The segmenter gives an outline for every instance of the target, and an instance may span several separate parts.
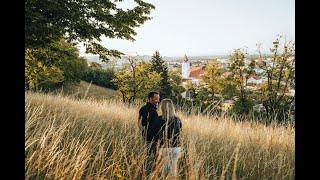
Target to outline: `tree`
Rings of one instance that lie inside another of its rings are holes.
[[[52,43],[44,47],[40,48],[34,49],[34,54],[38,61],[40,61],[47,65],[53,65],[59,67],[63,72],[64,79],[64,83],[79,83],[84,74],[87,69],[88,65],[86,59],[83,58],[79,56],[79,52],[78,49],[64,39],[60,39],[60,40]]]
[[[151,70],[157,72],[155,73],[159,73],[161,77],[160,86],[160,95],[161,99],[167,98],[171,98],[172,92],[172,88],[170,83],[169,80],[168,68],[167,65],[160,55],[159,51],[156,51],[154,55],[152,56],[151,65]]]
[[[77,43],[83,42],[88,53],[98,54],[103,61],[107,61],[109,56],[120,56],[122,53],[116,50],[111,50],[102,46],[99,42],[103,36],[109,38],[117,38],[129,40],[134,40],[133,36],[136,35],[134,28],[138,27],[151,18],[148,16],[155,7],[151,4],[140,0],[133,0],[136,4],[135,8],[124,10],[118,7],[118,1],[105,0],[103,1],[92,1],[78,0],[74,1],[66,0],[25,0],[25,44],[26,48],[36,48],[43,47],[56,41],[64,37],[70,42]]]
[[[172,93],[173,91],[172,98],[173,96],[173,101],[177,103],[180,102],[181,98],[182,98],[181,93],[182,93],[186,90],[185,89],[181,84],[182,82],[181,71],[177,70],[172,70],[174,71],[169,71],[169,81],[172,88]]]
[[[248,114],[252,107],[252,102],[251,104],[250,99],[248,96],[249,94],[247,90],[246,91],[247,81],[250,76],[254,74],[254,62],[251,61],[248,66],[245,61],[248,58],[246,57],[247,53],[243,52],[243,50],[239,49],[235,49],[230,58],[231,63],[230,66],[230,70],[232,73],[232,77],[235,83],[237,89],[239,93],[239,100],[240,101],[236,102],[237,106],[235,106],[235,112],[239,113],[240,114]],[[236,108],[239,107],[241,108]]]
[[[260,61],[265,62],[260,64],[260,68],[264,69],[263,75],[267,77],[267,81],[260,90],[260,94],[259,98],[266,110],[267,117],[274,119],[273,118],[283,119],[290,109],[291,104],[294,102],[294,96],[288,96],[287,93],[290,89],[294,89],[295,85],[294,81],[295,77],[295,61],[294,56],[295,50],[295,46],[293,42],[282,41],[283,39],[281,35],[273,42],[273,46],[270,50],[273,55],[267,63],[267,57],[262,55],[259,44],[258,47],[260,57]]]
[[[118,89],[118,90],[121,94],[123,102],[127,103],[131,103],[135,101],[137,99],[144,99],[146,96],[146,92],[159,89],[159,83],[161,78],[160,75],[153,71],[150,71],[150,64],[144,62],[140,62],[138,63],[134,60],[131,58],[129,58],[130,66],[130,68],[125,68],[115,73],[115,79],[112,81],[117,85]]]
[[[88,67],[86,59],[81,57],[76,57],[78,58],[67,58],[63,60],[58,61],[59,64],[57,65],[62,69],[65,79],[63,83],[66,84],[66,83],[73,84],[79,84],[81,79],[83,78]]]
[[[221,92],[220,92],[223,98],[226,99],[235,99],[235,97],[239,95],[239,92],[237,88],[237,84],[236,83],[232,77],[224,77],[226,78],[222,78],[220,82],[221,88]]]
[[[206,68],[203,77],[202,75],[202,80],[204,84],[204,85],[207,89],[207,90],[211,95],[213,97],[217,94],[221,94],[222,90],[222,80],[221,76],[222,74],[222,70],[219,66],[218,63],[211,63],[213,64],[209,64]]]
[[[92,67],[89,67],[84,76],[83,79],[84,80],[93,84],[104,87],[114,89],[115,89],[116,91],[117,87],[114,83],[113,80],[115,77],[115,72],[111,69],[105,69],[94,67],[90,66]]]
[[[63,39],[50,44],[45,47],[34,49],[26,49],[26,71],[28,72],[26,75],[26,82],[37,82],[36,85],[26,86],[28,87],[36,87],[44,89],[49,89],[59,87],[63,84],[70,83],[79,83],[83,76],[86,71],[88,65],[86,59],[79,57],[79,53],[77,49],[72,44],[68,43]],[[49,71],[44,77],[42,73],[41,74],[43,68],[43,72]],[[34,74],[32,72],[38,72]]]
[[[44,64],[41,62],[37,61],[32,52],[32,50],[28,49],[27,49],[25,53],[26,53],[25,58],[25,85],[26,89],[33,90],[45,89],[45,90],[53,87],[57,84],[63,82],[64,78],[63,76],[63,72],[59,67],[52,65],[53,66],[48,66]]]

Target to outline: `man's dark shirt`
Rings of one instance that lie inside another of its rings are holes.
[[[144,106],[140,108],[139,113],[139,119],[141,122],[142,128],[143,126],[142,133],[143,137],[145,137],[147,141],[149,141],[156,140],[157,130],[153,128],[153,124],[158,121],[158,119],[157,106],[149,102],[147,102]]]

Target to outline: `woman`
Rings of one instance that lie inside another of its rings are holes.
[[[160,107],[162,114],[159,118],[160,129],[158,133],[158,139],[160,143],[159,155],[163,164],[163,172],[165,175],[169,174],[175,178],[178,174],[178,159],[182,156],[182,151],[180,139],[180,134],[182,126],[181,119],[176,116],[174,107],[173,103],[171,99],[163,99],[161,102]]]

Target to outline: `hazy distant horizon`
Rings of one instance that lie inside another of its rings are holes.
[[[271,0],[267,1],[247,0],[238,1],[236,0],[211,0],[193,1],[177,0],[173,1],[165,0],[158,1],[152,0],[145,0],[155,5],[156,9],[152,11],[150,15],[152,19],[146,22],[140,27],[136,28],[137,35],[133,37],[137,40],[133,42],[127,40],[102,38],[102,45],[110,49],[115,49],[127,54],[152,55],[158,50],[162,56],[173,57],[180,57],[185,55],[190,56],[221,56],[230,55],[234,49],[247,47],[249,54],[256,54],[256,43],[262,43],[263,47],[264,53],[268,53],[273,41],[280,33],[289,40],[295,40],[295,0]],[[132,8],[134,4],[133,0],[120,2],[120,7],[127,8]],[[80,48],[80,53],[84,55],[84,48]]]
[[[229,58],[230,54],[226,54],[228,55],[210,55],[198,56],[194,56],[190,55],[189,57],[187,54],[188,59],[192,61],[195,60],[208,60],[212,58]],[[88,54],[81,55],[84,57],[90,62],[94,61],[92,62],[102,63],[98,55],[89,54]],[[181,60],[184,58],[184,54],[183,56],[163,56],[160,54],[162,57],[162,59],[166,61],[166,60],[171,61]],[[140,55],[138,56],[143,58],[140,59],[144,60],[151,60],[152,56],[153,55]],[[125,56],[119,59],[115,57],[110,57],[111,59],[126,60],[126,58]],[[258,54],[249,54],[249,56],[258,56]],[[267,56],[270,56],[272,54],[267,54]],[[139,59],[141,58],[137,58]]]

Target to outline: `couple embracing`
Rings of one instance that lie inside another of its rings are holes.
[[[146,161],[146,170],[148,175],[150,174],[155,166],[155,162],[159,162],[158,159],[160,159],[162,172],[166,175],[174,177],[178,177],[178,160],[181,156],[182,152],[180,136],[182,125],[180,118],[176,116],[175,111],[174,105],[171,99],[163,99],[160,103],[160,96],[158,92],[150,92],[148,95],[148,102],[144,106],[140,108],[139,113],[139,123],[142,134],[143,137],[148,149],[148,155]],[[159,116],[157,111],[158,107],[158,103],[161,111],[161,116]]]

